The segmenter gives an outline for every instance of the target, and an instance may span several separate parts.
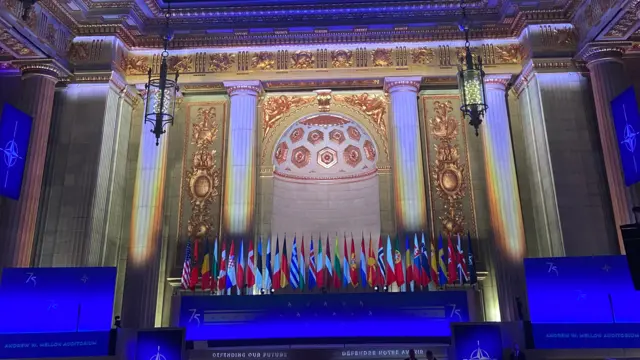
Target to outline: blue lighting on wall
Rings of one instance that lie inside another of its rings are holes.
[[[640,181],[640,150],[638,142],[640,131],[640,118],[634,88],[630,87],[611,101],[611,107],[615,125],[618,144],[623,171],[626,185],[629,186]]]
[[[32,123],[31,117],[8,104],[4,104],[1,111],[0,122],[0,195],[17,200],[20,195],[30,138]]]
[[[480,359],[485,360],[501,360],[503,351],[500,324],[476,324],[470,323],[468,324],[452,324],[452,333],[454,353],[454,360]]]
[[[181,360],[184,349],[184,329],[174,328],[164,328],[162,329],[142,330],[138,332],[136,354],[136,360]]]

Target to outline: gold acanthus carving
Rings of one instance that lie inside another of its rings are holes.
[[[313,68],[315,63],[315,59],[312,52],[305,50],[299,50],[294,52],[291,56],[291,69],[309,69]]]
[[[266,140],[267,135],[276,127],[284,115],[292,109],[292,107],[300,107],[308,104],[316,99],[314,96],[293,96],[279,95],[281,96],[267,97],[263,104],[263,122],[262,126],[263,130],[263,136]]]
[[[388,48],[379,48],[371,51],[372,57],[372,62],[374,67],[382,67],[393,66],[392,55],[391,57],[392,49]]]
[[[435,57],[435,52],[431,49],[427,47],[421,47],[419,48],[415,48],[411,50],[411,57],[414,64],[431,64],[431,63]]]
[[[270,52],[262,51],[264,52],[255,53],[252,58],[251,63],[252,68],[260,70],[274,70],[276,64],[275,57],[274,53]]]
[[[227,53],[216,53],[214,54],[210,54],[209,59],[209,66],[208,68],[210,72],[218,73],[219,72],[225,72],[232,68],[235,62],[236,55]]]
[[[215,198],[220,195],[220,171],[215,161],[216,152],[212,147],[213,143],[217,136],[219,127],[214,106],[206,108],[198,108],[196,120],[192,126],[191,138],[190,142],[196,149],[191,158],[191,168],[186,173],[186,180],[192,212],[188,222],[188,232],[190,236],[202,238],[213,234],[213,223],[210,208]]]
[[[341,49],[339,50],[333,50],[331,53],[332,64],[334,68],[344,68],[353,66],[353,59],[352,50]]]
[[[431,177],[438,196],[443,202],[443,211],[438,218],[441,222],[442,232],[448,235],[460,234],[464,232],[464,218],[461,200],[465,195],[467,185],[464,166],[461,162],[459,147],[455,142],[458,137],[458,130],[459,122],[453,114],[453,106],[451,100],[441,101],[437,100],[433,102],[434,116],[428,119],[430,130],[436,141],[434,145],[435,157],[431,172]]]

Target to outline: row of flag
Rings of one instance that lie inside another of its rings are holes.
[[[442,235],[438,237],[436,253],[433,241],[426,241],[423,233],[419,242],[418,234],[414,234],[412,242],[408,234],[405,238],[404,258],[401,253],[400,241],[397,236],[393,246],[389,235],[385,243],[380,236],[376,254],[372,238],[369,239],[368,251],[365,251],[365,238],[361,238],[359,254],[356,250],[356,242],[351,236],[350,249],[345,234],[341,253],[339,237],[335,237],[333,259],[330,250],[330,241],[327,235],[324,251],[321,240],[310,240],[309,255],[305,254],[305,240],[303,236],[299,248],[297,237],[294,237],[290,257],[288,253],[286,235],[280,248],[280,240],[276,239],[274,257],[271,248],[271,239],[266,240],[266,251],[264,255],[262,237],[256,243],[254,254],[254,241],[250,242],[245,258],[244,241],[240,242],[239,251],[236,258],[235,243],[216,240],[212,243],[205,239],[203,260],[198,262],[200,241],[187,242],[181,282],[183,288],[195,291],[199,282],[202,290],[228,294],[234,286],[241,295],[244,288],[248,294],[288,288],[301,290],[319,288],[323,289],[362,288],[381,286],[397,286],[400,291],[415,291],[433,289],[456,284],[477,284],[477,277],[470,235],[467,233],[467,253],[464,252],[460,235],[455,239],[448,237],[446,250]],[[317,254],[314,247],[317,242]]]

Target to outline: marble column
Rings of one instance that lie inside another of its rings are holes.
[[[523,298],[524,289],[522,285],[523,278],[522,259],[525,254],[525,241],[523,221],[514,157],[509,117],[506,101],[506,86],[511,77],[510,75],[490,75],[485,78],[486,100],[488,107],[485,118],[481,128],[481,135],[483,143],[487,195],[489,206],[491,227],[494,242],[493,253],[501,315],[501,321],[517,321],[517,305],[515,301],[516,296]]]
[[[157,146],[155,136],[151,131],[151,124],[145,124],[141,118],[133,121],[142,121],[142,126],[137,160],[130,228],[128,253],[127,258],[122,310],[122,316],[123,326],[130,328],[144,328],[154,327],[156,319],[156,311],[158,300],[158,293],[163,226],[163,208],[164,202],[168,143],[172,134],[171,128],[167,128],[166,133],[162,135]]]
[[[256,167],[258,115],[257,108],[258,96],[262,90],[260,81],[229,81],[224,83],[230,98],[230,116],[225,167],[223,221],[223,233],[235,236],[243,236],[251,233],[254,214],[256,183]]]
[[[30,142],[25,165],[22,187],[20,198],[16,201],[5,199],[2,204],[0,222],[0,267],[23,267],[31,265],[32,258],[33,242],[36,226],[46,154],[56,84],[61,73],[61,69],[52,64],[42,63],[29,63],[21,65],[22,75],[22,110],[32,117],[32,126]]]
[[[397,232],[406,232],[423,231],[426,227],[426,208],[425,185],[423,166],[423,153],[420,138],[420,131],[418,109],[418,92],[422,77],[392,77],[385,79],[385,89],[390,95],[390,121],[392,130],[393,162],[393,175]]]
[[[591,83],[593,92],[600,138],[611,200],[620,249],[624,252],[624,246],[620,232],[619,226],[633,222],[634,218],[631,210],[634,205],[630,189],[625,186],[623,172],[620,160],[619,148],[610,101],[631,85],[625,72],[622,57],[625,47],[614,44],[604,46],[588,46],[578,55],[587,62],[587,66],[590,72]]]

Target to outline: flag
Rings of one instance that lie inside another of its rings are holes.
[[[347,287],[351,282],[351,278],[350,263],[349,254],[347,250],[347,244],[346,235],[345,235],[343,243],[343,257],[342,268],[343,274],[342,272],[343,280],[343,287]]]
[[[325,265],[326,270],[327,270],[325,274],[325,285],[328,289],[332,284],[333,276],[333,268],[331,260],[331,255],[329,243],[329,235],[327,234],[326,242],[326,246]]]
[[[378,246],[377,261],[377,267],[378,272],[376,275],[378,282],[376,285],[382,285],[386,283],[386,263],[384,258],[385,252],[383,245],[382,239],[380,234]]]
[[[372,240],[371,235],[370,236],[368,253],[367,266],[367,280],[370,287],[374,287],[378,285],[378,276],[377,261],[376,256],[374,252]]]
[[[437,258],[435,249],[434,244],[434,242],[430,240],[430,250],[431,254],[430,259],[430,275],[433,282],[436,287],[439,285],[439,270]]]
[[[421,261],[422,263],[421,249],[418,241],[417,232],[414,236],[413,263],[413,269],[412,276],[416,287],[422,285],[424,281],[422,274],[422,266]]]
[[[458,279],[457,274],[457,255],[455,251],[451,240],[451,236],[449,234],[448,238],[447,247],[448,254],[447,259],[447,266],[448,284],[452,284],[456,283]]]
[[[405,257],[406,281],[407,285],[406,292],[409,292],[409,290],[414,291],[415,282],[414,277],[414,273],[412,253],[411,248],[409,242],[409,236],[405,233]]]
[[[357,287],[360,283],[359,279],[358,268],[358,264],[356,260],[355,245],[354,240],[352,235],[351,240],[350,261],[349,266],[350,264],[350,272],[349,276],[350,276],[351,283],[353,287]]]
[[[305,249],[304,237],[303,235],[300,250],[300,260],[299,264],[300,268],[300,288],[304,291],[305,285],[306,270],[306,266]]]
[[[394,259],[393,252],[389,235],[388,234],[387,242],[385,271],[386,273],[386,284],[389,286],[396,282],[396,275],[394,272],[395,265],[394,264]]]
[[[246,269],[246,284],[247,288],[251,289],[255,287],[256,281],[255,276],[256,270],[255,272],[254,251],[254,243],[255,242],[251,241],[249,247],[248,255],[247,257],[248,261]],[[253,294],[253,291],[250,292]]]
[[[273,277],[272,279],[273,289],[277,290],[280,289],[281,266],[280,261],[281,263],[281,260],[279,250],[279,239],[277,235],[275,254],[274,258]]]
[[[266,256],[264,274],[263,280],[264,282],[264,287],[265,291],[269,292],[273,286],[272,281],[274,275],[272,266],[271,245],[271,240],[269,236],[267,242]]]
[[[259,294],[261,289],[265,289],[263,281],[263,261],[262,256],[263,258],[262,247],[262,237],[260,237],[257,244],[257,257],[255,271],[255,279],[256,287]]]
[[[325,287],[325,266],[324,255],[322,249],[322,247],[321,234],[318,241],[318,262],[316,272],[316,277],[317,285],[320,289],[321,288]]]
[[[362,286],[362,288],[366,288],[367,286],[367,258],[365,254],[365,252],[364,235],[361,240],[360,259],[360,270],[359,268],[360,276],[360,282]]]
[[[214,291],[217,287],[217,278],[219,270],[218,248],[218,238],[216,238],[214,244],[213,251],[213,255],[212,259],[213,259],[211,267],[211,278],[212,276],[211,282],[210,289]],[[213,279],[216,279],[215,284]]]
[[[227,264],[226,281],[226,289],[230,289],[234,286],[236,286],[236,267],[235,248],[235,244],[232,240],[231,243],[228,260]]]
[[[333,265],[334,267],[333,282],[333,286],[337,289],[341,287],[341,282],[343,281],[341,271],[341,266],[339,256],[339,239],[337,235],[336,234],[334,253]]]
[[[427,247],[426,246],[424,233],[422,233],[421,244],[421,271],[420,269],[421,274],[420,279],[421,277],[421,284],[423,287],[427,287],[431,281],[430,276],[430,267]]]
[[[199,278],[198,259],[199,249],[198,251],[199,245],[199,241],[196,239],[194,243],[194,251],[192,255],[192,259],[191,274],[189,282],[189,288],[193,291],[195,291],[195,288]]]
[[[239,262],[238,262],[236,278],[237,280],[237,290],[239,295],[242,294],[242,291],[246,285],[245,282],[246,266],[244,258],[244,239],[241,239],[240,246]]]
[[[202,290],[207,290],[211,288],[211,267],[209,249],[209,244],[208,239],[206,239],[205,246],[205,252],[203,258],[201,273],[202,273],[201,286]]]
[[[445,286],[447,283],[447,270],[445,266],[445,257],[444,252],[442,235],[440,233],[438,241],[438,268],[439,282],[441,286]]]
[[[474,254],[473,254],[470,234],[468,231],[468,246],[467,261],[467,265],[469,276],[469,283],[473,285],[477,284],[477,276],[475,262]]]
[[[467,263],[461,243],[460,235],[458,233],[457,238],[457,264],[459,281],[461,285],[469,281],[469,276],[467,267]]]
[[[297,240],[295,235],[292,248],[291,261],[290,273],[291,287],[297,290],[300,284],[300,280],[299,257],[297,249]],[[286,260],[286,254],[285,257]]]
[[[280,288],[283,289],[288,286],[290,281],[289,276],[290,276],[289,263],[287,252],[286,233],[283,242],[283,249],[281,262],[280,264],[281,268],[280,275]]]
[[[403,263],[399,245],[399,238],[396,234],[396,238],[394,252],[394,270],[396,279],[396,283],[398,287],[402,287],[405,283],[404,269],[404,265]]]
[[[318,271],[316,267],[316,262],[314,250],[314,244],[313,239],[311,236],[310,247],[309,263],[308,272],[308,282],[307,280],[309,290],[315,289],[317,280],[317,275]],[[319,261],[321,261],[322,254],[319,252]],[[319,243],[319,249],[321,249],[321,240]]]
[[[191,242],[189,239],[187,242],[185,253],[185,259],[183,265],[183,269],[182,273],[181,282],[182,288],[186,290],[187,288],[188,290],[190,282],[191,266]]]
[[[226,289],[226,270],[227,272],[226,263],[226,248],[225,250],[226,242],[222,240],[221,253],[220,268],[218,276],[218,291],[222,291]]]

